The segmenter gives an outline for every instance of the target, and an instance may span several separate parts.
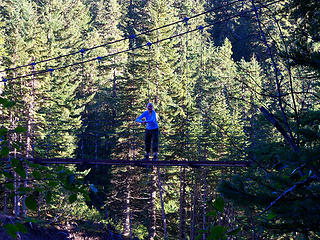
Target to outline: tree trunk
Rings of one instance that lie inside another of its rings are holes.
[[[275,128],[279,131],[284,138],[291,147],[294,152],[298,152],[300,151],[298,147],[295,143],[293,139],[293,138],[290,137],[285,130],[272,114],[266,109],[262,106],[261,105],[260,110],[264,115],[269,122],[273,124]]]
[[[185,196],[186,194],[185,177],[186,172],[185,167],[181,167],[180,174],[180,200],[179,219],[179,240],[185,240],[186,238],[186,201]]]
[[[268,111],[262,107],[260,109],[270,122],[275,125],[275,126],[280,132],[288,142],[291,147],[292,147],[293,151],[298,152],[300,151],[298,146],[297,146],[291,129],[289,125],[287,117],[284,110],[282,97],[281,84],[281,79],[279,79],[279,74],[280,72],[273,56],[271,48],[268,43],[261,24],[260,19],[257,8],[256,8],[254,0],[250,0],[253,7],[256,19],[257,19],[257,24],[260,31],[261,37],[268,51],[273,68],[275,76],[276,87],[277,93],[277,97],[279,108],[281,112],[282,116],[282,121],[286,128],[286,130],[281,127],[277,122],[273,120],[271,115],[268,114]],[[282,128],[282,132],[280,128]]]
[[[196,175],[194,170],[193,172],[193,178],[192,183],[191,198],[191,219],[190,236],[190,240],[194,240],[195,238],[196,218],[196,213],[197,191],[197,183],[196,185],[197,180],[194,179]]]
[[[4,197],[4,210],[3,211],[5,214],[8,213],[8,205],[7,207],[8,194],[7,190],[5,190]]]
[[[18,216],[20,215],[19,198],[18,192],[19,184],[19,176],[14,171],[14,213],[17,217]],[[16,127],[16,120],[13,115],[14,114],[10,113],[10,128],[13,129]],[[13,132],[12,136],[9,136],[9,145],[13,146],[11,145],[16,142],[17,142],[17,134]],[[17,158],[17,149],[14,149],[13,153],[13,157],[16,158]]]
[[[160,175],[159,168],[157,168],[158,182],[159,191],[161,203],[162,212],[163,224],[164,228],[164,232],[165,240],[167,240],[168,239],[167,232],[166,215],[165,214],[164,203],[162,193],[162,188]]]
[[[20,197],[18,193],[19,183],[19,177],[15,172],[14,174],[14,210],[15,216],[19,216],[20,214],[20,204],[19,206]]]
[[[27,95],[26,97],[26,101],[28,104],[28,114],[27,127],[26,146],[26,158],[33,158],[33,145],[32,140],[34,136],[33,137],[34,119],[35,105],[34,86],[34,76],[32,76],[31,87],[32,91],[30,95],[31,96],[30,100]],[[26,205],[25,203],[26,197],[25,193],[22,198],[22,216],[26,216]],[[29,165],[25,164],[26,177],[24,181],[24,187],[27,187],[28,181],[28,166]],[[33,67],[33,72],[34,70],[34,65]]]
[[[26,197],[25,193],[22,197],[22,211],[21,213],[24,218],[26,215],[26,205],[25,203]],[[27,187],[28,177],[28,166],[27,164],[25,165],[26,177],[23,184],[24,187]]]
[[[150,207],[149,211],[150,217],[149,230],[149,238],[150,240],[154,240],[156,235],[156,202],[155,204],[156,196],[156,189],[157,185],[156,180],[156,172],[155,167],[152,172],[151,181],[151,192]]]
[[[202,223],[202,230],[205,230],[206,228],[206,210],[207,194],[207,170],[208,169],[204,168],[203,173],[203,206]],[[204,240],[206,239],[206,235],[204,232],[202,238]],[[206,146],[204,152],[205,154],[204,156],[206,160]]]
[[[131,192],[130,185],[129,182],[126,186],[125,205],[125,211],[124,228],[124,236],[129,236],[130,234],[130,217],[131,211],[130,204]],[[130,179],[127,179],[127,183],[128,181]]]

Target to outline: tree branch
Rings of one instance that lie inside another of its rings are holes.
[[[264,115],[269,122],[273,124],[276,129],[278,130],[288,143],[291,147],[294,152],[300,152],[299,148],[298,147],[293,140],[287,133],[285,130],[275,118],[268,110],[263,107],[259,107],[260,110]]]
[[[313,180],[317,178],[313,177],[315,176],[311,176],[307,178],[304,181],[298,182],[288,189],[281,194],[280,195],[280,196],[276,198],[273,202],[270,203],[270,205],[257,215],[261,215],[267,211],[281,199],[286,195],[291,192],[299,186],[302,186],[308,184]]]

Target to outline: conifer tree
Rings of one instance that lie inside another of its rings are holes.
[[[7,55],[3,62],[7,68],[31,62],[36,54],[39,53],[36,47],[40,37],[32,37],[36,34],[38,25],[37,6],[33,2],[25,1],[11,1],[10,4],[3,4],[2,8],[1,17],[5,23],[4,30],[6,34],[5,43],[5,51]],[[19,78],[8,81],[4,86],[4,95],[17,103],[14,111],[4,112],[1,123],[9,129],[13,129],[19,126],[23,126],[28,129],[26,135],[14,133],[9,136],[9,144],[17,143],[21,144],[21,148],[16,148],[10,153],[12,157],[30,157],[32,150],[31,142],[34,140],[33,131],[34,133],[34,122],[33,122],[36,106],[34,94],[32,87],[34,83],[34,78]],[[25,215],[25,196],[19,196],[18,191],[19,187],[26,187],[27,181],[22,182],[19,176],[15,173],[15,182],[14,211],[16,215]],[[27,68],[14,70],[5,72],[5,78],[13,78],[27,73],[33,68],[27,67]]]
[[[124,69],[123,67],[126,60],[126,56],[122,54],[118,54],[113,57],[104,58],[103,61],[98,61],[92,66],[94,70],[87,73],[94,81],[91,86],[91,91],[95,93],[94,101],[90,102],[89,119],[90,126],[87,131],[92,136],[89,145],[98,146],[99,157],[111,158],[110,154],[115,151],[113,143],[116,142],[115,130],[119,124],[116,120],[118,102],[117,97],[119,86],[119,79],[121,79]],[[123,35],[119,28],[120,12],[119,13],[120,5],[115,1],[109,1],[106,6],[105,1],[99,1],[92,4],[91,9],[93,17],[93,21],[92,23],[94,30],[91,39],[92,45],[107,44],[105,47],[96,49],[90,52],[90,56],[107,56],[108,54],[112,54],[127,48],[127,43],[123,41],[117,42],[109,45],[107,43],[122,39]],[[97,154],[92,152],[92,156]],[[91,146],[88,150],[93,149]]]
[[[5,51],[8,55],[3,59],[3,63],[7,68],[16,66],[27,62],[31,62],[37,52],[36,45],[39,38],[32,38],[33,34],[37,31],[36,25],[31,22],[38,22],[38,16],[36,16],[36,5],[27,1],[22,1],[16,2],[14,1],[3,6],[2,17],[5,23],[4,27],[4,31],[6,35],[5,42]],[[6,94],[21,107],[28,103],[34,105],[35,103],[29,101],[29,96],[32,95],[31,88],[31,78],[26,79],[16,79],[8,82],[6,88],[7,92]],[[9,71],[5,72],[5,78],[17,77],[19,73],[22,75],[28,73],[32,69],[29,67],[21,70]],[[25,108],[25,112],[15,113],[15,118],[19,121],[27,121],[27,118],[30,118],[29,108]]]
[[[85,66],[77,66],[62,69],[58,71],[54,71],[44,76],[39,94],[43,94],[44,101],[41,107],[39,120],[44,121],[42,124],[43,144],[48,146],[46,153],[41,153],[50,156],[58,156],[63,157],[70,156],[74,156],[76,147],[77,139],[76,135],[80,135],[85,130],[81,127],[81,117],[84,110],[84,106],[89,99],[89,95],[85,94],[87,88],[85,72],[81,69]],[[88,29],[89,16],[87,7],[79,1],[72,1],[62,2],[58,0],[56,1],[49,1],[42,5],[42,10],[41,23],[43,31],[47,33],[42,43],[45,48],[46,56],[52,57],[77,52],[85,48],[84,41],[87,37],[82,33]],[[45,65],[41,64],[42,68],[52,69],[84,60],[80,51],[78,54],[52,61]]]
[[[117,144],[115,150],[112,154],[113,158],[128,160],[137,160],[143,157],[143,133],[134,121],[145,108],[145,97],[139,94],[143,84],[147,63],[145,53],[138,47],[146,43],[144,36],[139,37],[138,34],[149,29],[148,23],[147,1],[124,1],[121,6],[121,15],[119,25],[124,37],[128,38],[127,43],[128,50],[125,57],[126,61],[122,62],[124,69],[123,73],[118,80],[117,103],[118,108],[116,120],[119,124],[116,128],[117,136]],[[123,223],[123,231],[125,235],[130,235],[130,222],[131,216],[134,223],[139,225],[141,221],[141,217],[136,211],[146,199],[140,187],[133,188],[134,185],[139,186],[138,182],[145,178],[141,174],[137,174],[137,170],[129,167],[123,170],[119,169],[114,169],[112,174],[116,177],[117,184],[123,185],[121,187],[111,191],[117,191],[121,198],[120,202],[123,207],[120,218]],[[119,199],[112,198],[113,203],[119,202]],[[125,182],[127,184],[120,184]]]
[[[169,238],[195,239],[197,230],[204,229],[211,219],[206,213],[210,210],[209,201],[217,196],[216,185],[221,177],[220,193],[241,208],[235,216],[244,226],[242,236],[273,239],[278,237],[300,235],[306,238],[318,238],[319,182],[319,89],[318,78],[319,66],[318,2],[313,0],[306,3],[294,0],[278,3],[264,9],[264,2],[240,1],[207,15],[189,19],[185,18],[222,5],[221,1],[195,1],[151,0],[147,1],[87,0],[50,1],[9,0],[0,2],[0,70],[26,64],[30,66],[0,73],[0,78],[19,77],[6,83],[0,82],[0,96],[6,95],[19,106],[12,111],[0,109],[1,124],[12,129],[21,124],[27,125],[27,134],[11,133],[9,143],[21,142],[25,147],[11,151],[11,157],[74,157],[86,159],[112,159],[137,160],[143,158],[143,128],[135,124],[136,117],[143,112],[148,101],[153,102],[157,113],[160,130],[159,160],[250,160],[254,166],[247,171],[239,170],[232,180],[228,180],[231,171],[226,169],[202,171],[179,168],[161,169],[161,173],[138,168],[100,167],[91,169],[85,179],[91,183],[91,201],[87,201],[88,206],[95,206],[104,218],[108,217],[127,237],[131,234],[150,239],[164,238],[160,200],[158,196],[157,177],[161,177],[161,184]],[[244,17],[232,19],[206,30],[185,34],[177,38],[173,36],[219,20],[253,9],[253,2],[260,9],[255,19],[252,11]],[[19,186],[26,187],[17,174],[15,180],[15,214],[25,213]],[[144,32],[181,19],[185,22],[140,35]],[[285,139],[287,129],[292,131],[292,139],[297,148],[290,148]],[[30,63],[70,53],[74,54],[35,65]],[[57,68],[92,58],[97,58],[89,63],[59,69]],[[25,74],[48,69],[47,73],[18,78]],[[127,53],[98,58],[127,49]],[[123,38],[127,39],[110,45],[105,43]],[[106,44],[98,49],[89,47]],[[277,111],[280,100],[283,107]],[[89,168],[81,165],[80,170]]]
[[[318,31],[320,22],[317,16],[320,7],[318,1],[309,1],[306,5],[300,1],[296,0],[292,0],[286,4],[286,11],[289,15],[289,19],[295,23],[296,23],[295,29],[291,31],[290,40],[293,44],[292,48],[291,48],[289,53],[290,57],[294,62],[291,63],[294,65],[301,65],[310,67],[319,71],[319,41],[320,43],[319,31]]]
[[[92,46],[105,44],[105,46],[92,50],[88,53],[90,57],[105,56],[112,54],[116,55],[98,60],[86,69],[87,78],[91,79],[90,91],[95,94],[93,99],[86,107],[86,121],[87,127],[85,133],[84,155],[89,159],[101,159],[108,161],[121,158],[117,146],[117,142],[123,138],[123,134],[116,130],[124,123],[121,118],[124,114],[120,106],[120,99],[126,95],[119,96],[119,91],[121,86],[127,58],[125,54],[115,54],[120,51],[128,49],[128,45],[127,41],[121,41],[111,44],[108,43],[119,40],[123,38],[123,34],[119,27],[121,14],[120,9],[120,5],[115,1],[98,1],[94,1],[89,3],[92,19],[92,26],[93,30],[89,39]],[[118,218],[122,213],[112,211],[114,204],[119,204],[118,199],[114,194],[114,191],[123,192],[122,184],[127,185],[122,180],[123,176],[117,174],[123,170],[102,166],[98,167],[90,167],[90,172],[84,179],[97,187],[98,192],[91,195],[91,201],[88,206],[93,206],[103,213],[111,209],[109,217],[120,222],[123,220]],[[89,166],[80,166],[79,169],[89,168]],[[112,180],[113,187],[109,186]]]
[[[208,152],[206,158],[211,159],[220,159],[226,157],[231,157],[230,153],[236,154],[235,148],[241,148],[241,144],[243,141],[243,135],[240,121],[241,111],[239,108],[240,84],[238,80],[238,75],[236,65],[231,56],[232,55],[231,44],[227,39],[224,45],[217,49],[210,47],[206,50],[215,53],[206,57],[206,70],[203,82],[203,102],[204,116],[206,123],[204,130],[206,133],[207,138],[204,139],[206,146]],[[237,160],[237,154],[233,157]]]
[[[160,41],[175,34],[175,26],[169,26],[152,32],[147,38],[147,41],[153,44],[147,50],[146,60],[148,64],[144,76],[145,82],[144,89],[141,89],[141,93],[147,101],[152,101],[155,105],[155,109],[157,113],[160,133],[159,148],[159,154],[158,158],[161,160],[170,157],[170,153],[166,155],[168,148],[170,152],[172,148],[170,141],[168,143],[168,134],[170,134],[171,129],[170,110],[170,105],[172,105],[172,97],[170,94],[172,90],[173,84],[176,80],[176,76],[174,74],[176,67],[175,65],[178,58],[178,49],[174,46],[177,44],[177,40],[173,39],[165,41]],[[149,237],[152,239],[163,234],[163,221],[167,221],[167,224],[170,224],[170,219],[162,219],[163,216],[160,216],[160,205],[157,200],[156,196],[159,191],[157,187],[157,173],[154,168],[152,174],[153,176],[150,183],[154,186],[150,189],[150,222]],[[174,10],[173,6],[174,2],[170,1],[155,0],[148,3],[148,11],[150,15],[150,28],[155,29],[165,25],[169,22],[173,22],[178,19],[174,16]],[[168,179],[166,177],[162,177],[162,183],[165,187]],[[165,204],[166,202],[166,193],[163,197]],[[167,174],[165,170],[162,170],[163,174]]]
[[[210,12],[206,16],[206,22],[210,24],[215,23],[213,22],[221,21],[221,23],[212,25],[214,26],[208,29],[208,31],[211,35],[211,38],[217,46],[221,46],[226,38],[230,40],[234,49],[234,54],[235,60],[239,60],[243,57],[247,59],[247,57],[251,55],[252,51],[252,47],[251,43],[255,36],[251,32],[252,19],[248,17],[244,16],[230,19],[226,21],[223,20],[232,16],[237,15],[250,10],[246,2],[237,2],[233,3],[230,1],[226,1],[222,2],[213,0],[215,1],[207,1],[206,6],[206,10],[210,11],[212,9],[218,8],[218,10]],[[228,5],[224,7],[224,5]]]
[[[4,22],[3,24],[2,19],[1,17],[0,24],[0,56],[0,66],[3,66],[3,62],[5,55],[5,49],[4,44],[5,40],[3,36],[4,29],[3,28]],[[0,96],[1,96],[5,86],[5,83],[2,81],[1,80],[0,87]],[[0,74],[0,79],[3,80],[5,74],[6,73],[2,72]],[[2,67],[0,71],[2,71],[4,70],[3,67]],[[1,111],[0,114],[2,114],[2,110],[0,110]]]
[[[248,158],[253,161],[256,167],[249,170],[246,174],[237,176],[231,181],[223,181],[219,190],[224,196],[243,208],[248,216],[247,224],[251,224],[254,237],[259,238],[263,237],[272,238],[283,236],[296,236],[306,239],[318,238],[319,234],[316,224],[318,217],[313,213],[318,212],[319,202],[315,197],[318,193],[319,176],[318,172],[319,166],[318,156],[319,150],[317,133],[318,129],[312,127],[319,117],[317,112],[304,107],[305,101],[312,101],[312,97],[310,98],[305,96],[303,101],[296,101],[296,107],[292,103],[295,99],[287,97],[290,92],[297,93],[306,86],[300,83],[294,82],[290,85],[285,83],[280,89],[284,96],[279,98],[286,104],[282,112],[274,110],[275,106],[268,96],[263,96],[267,106],[259,107],[262,113],[252,126],[255,137],[248,152]],[[298,146],[296,147],[288,141],[288,133],[284,121],[278,120],[283,118],[283,113],[287,115],[290,126],[298,126],[293,128],[294,136]],[[282,51],[273,59],[277,59],[277,68],[282,70],[281,66],[287,64],[287,73],[291,63],[287,63],[288,52]],[[292,69],[291,73],[281,74],[281,84],[284,80],[293,81],[289,74],[296,74],[297,69]],[[300,109],[298,118],[294,118],[294,108]],[[267,83],[269,94],[277,91]],[[303,65],[310,67],[310,62],[299,59]],[[260,231],[256,231],[255,224],[259,225]],[[314,107],[318,107],[317,102],[313,102]],[[262,91],[266,83],[262,82]],[[274,81],[271,76],[267,81]],[[314,25],[318,24],[315,20]],[[294,0],[292,3],[297,4]]]

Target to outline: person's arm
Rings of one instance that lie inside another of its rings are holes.
[[[145,117],[143,112],[136,120],[136,122],[143,123],[146,121],[141,120]]]

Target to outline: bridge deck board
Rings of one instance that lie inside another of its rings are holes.
[[[156,161],[148,160],[150,161],[144,160],[104,160],[98,159],[100,160],[84,159],[86,160],[76,159],[57,158],[45,159],[36,158],[34,159],[29,159],[27,160],[34,163],[45,164],[78,164],[101,165],[107,165],[130,166],[176,166],[199,167],[246,167],[250,166],[250,162],[246,161],[175,161]]]

